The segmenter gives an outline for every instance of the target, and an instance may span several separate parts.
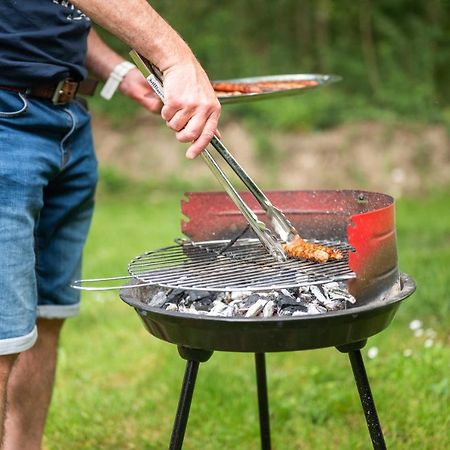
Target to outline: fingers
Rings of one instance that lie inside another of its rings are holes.
[[[154,113],[160,113],[161,110],[163,105],[160,99],[155,94],[151,95],[147,94],[136,100],[143,106],[143,107]]]
[[[177,139],[184,143],[192,143],[185,155],[189,158],[194,158],[204,150],[216,132],[221,106],[206,74],[198,63],[194,59],[192,63],[173,66],[164,72],[165,104],[161,111],[161,115],[171,129],[175,131]]]
[[[185,128],[189,121],[192,117],[194,111],[188,110],[186,111],[178,110],[172,117],[170,120],[166,121],[167,126],[176,132],[179,132]]]
[[[191,106],[176,110],[179,105],[171,105],[165,104],[160,114],[166,121],[167,126],[176,132],[176,137],[178,141],[185,143],[193,143],[188,149],[186,153],[187,158],[192,159],[194,158],[205,149],[217,131],[218,120],[220,112],[218,112],[211,107],[205,106],[200,106],[196,109]]]
[[[154,113],[160,113],[162,106],[162,102],[154,92],[147,82],[137,70],[131,70],[122,81],[119,88],[122,93],[135,101],[148,110]]]
[[[204,126],[202,131],[200,135],[187,150],[186,155],[187,159],[193,159],[199,155],[208,145],[215,134],[217,134],[218,117],[219,117],[217,113],[212,113]]]

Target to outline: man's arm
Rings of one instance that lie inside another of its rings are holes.
[[[72,0],[72,3],[82,10],[93,20],[125,42],[159,67],[164,76],[165,104],[161,112],[169,127],[176,131],[177,139],[182,142],[193,142],[186,154],[189,159],[195,157],[206,147],[216,130],[220,111],[220,105],[206,74],[188,46],[182,39],[153,9],[145,0]]]
[[[89,31],[88,42],[88,48],[85,63],[86,67],[97,77],[102,80],[106,80],[117,65],[125,60],[105,44],[93,28]],[[135,68],[129,71],[122,80],[119,86],[119,90],[125,95],[136,101],[148,110],[160,113],[162,104],[159,99],[147,82],[138,69]]]

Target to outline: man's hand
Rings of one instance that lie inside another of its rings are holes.
[[[221,108],[220,104],[206,74],[195,59],[189,64],[174,65],[164,72],[164,87],[165,103],[161,112],[162,117],[170,128],[174,130],[178,141],[192,144],[186,152],[186,157],[192,159],[199,155],[207,146],[213,136],[217,131],[217,126]]]
[[[120,84],[119,90],[125,95],[132,99],[148,110],[154,113],[160,113],[163,104],[138,69],[132,69],[124,78]]]

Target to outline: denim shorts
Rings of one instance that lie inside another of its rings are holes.
[[[76,315],[79,309],[79,293],[70,286],[72,280],[80,278],[82,251],[91,220],[97,176],[97,163],[93,147],[89,114],[77,100],[63,106],[55,106],[49,101],[25,96],[16,92],[0,89],[0,355],[16,353],[30,348],[37,338],[36,317],[61,319]]]

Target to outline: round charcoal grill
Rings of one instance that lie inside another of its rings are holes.
[[[321,284],[354,278],[354,274],[348,266],[348,251],[352,249],[348,244],[330,241],[315,241],[322,244],[341,249],[345,255],[342,260],[319,264],[309,261],[292,259],[285,262],[278,262],[267,252],[257,239],[240,239],[228,249],[229,240],[197,242],[182,241],[179,245],[167,247],[159,250],[147,252],[131,261],[127,269],[131,276],[145,284],[188,290],[223,291],[255,291],[276,290],[316,284]]]
[[[292,191],[269,193],[270,200],[282,209],[305,239],[340,248],[345,254],[344,260],[320,264],[303,261],[276,262],[252,239],[241,239],[228,249],[224,249],[226,243],[244,229],[246,223],[225,194],[213,193],[189,194],[182,207],[183,213],[189,220],[183,223],[183,233],[193,240],[138,256],[129,265],[129,274],[135,279],[130,283],[143,285],[120,290],[120,297],[137,311],[148,331],[156,337],[177,345],[180,355],[187,363],[169,449],[181,450],[187,424],[191,402],[200,363],[207,361],[215,351],[254,352],[261,437],[261,449],[271,449],[265,357],[265,352],[307,350],[333,346],[348,354],[373,446],[380,450],[386,447],[360,350],[369,338],[389,326],[402,301],[414,292],[415,284],[409,276],[398,272],[396,245],[394,203],[392,198],[383,194],[360,191]],[[347,279],[348,289],[358,302],[349,309],[312,315],[254,318],[203,316],[169,311],[148,305],[148,301],[161,286],[178,289],[215,291],[230,290],[258,291],[288,288]]]

